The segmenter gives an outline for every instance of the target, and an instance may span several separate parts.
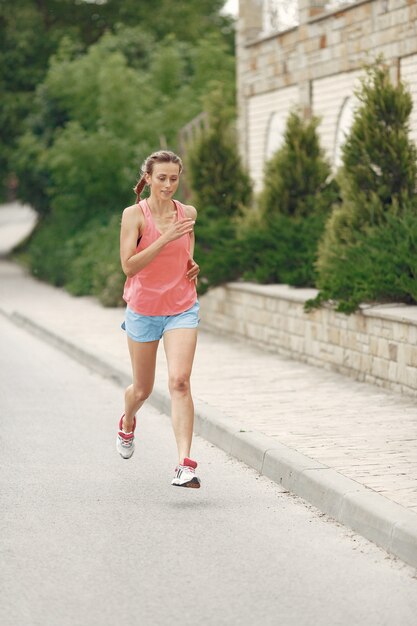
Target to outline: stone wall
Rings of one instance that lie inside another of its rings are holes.
[[[383,305],[362,307],[358,313],[348,316],[336,312],[329,307],[305,313],[304,302],[317,294],[317,290],[292,288],[282,285],[263,285],[231,283],[223,287],[215,288],[201,298],[203,327],[245,339],[262,348],[318,366],[337,371],[361,381],[372,383],[392,390],[417,396],[417,306],[397,305]]]

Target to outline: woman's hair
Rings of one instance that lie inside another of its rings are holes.
[[[179,173],[182,173],[183,165],[181,158],[173,152],[162,150],[154,153],[147,157],[141,167],[141,176],[138,182],[134,188],[134,190],[137,196],[137,202],[140,202],[140,196],[146,184],[145,175],[146,174],[152,175],[154,164],[159,163],[166,163],[170,162],[179,165]]]

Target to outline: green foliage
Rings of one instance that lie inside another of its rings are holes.
[[[170,36],[158,44],[151,42],[147,57],[149,63],[145,70],[131,68],[121,49],[126,49],[125,30],[119,27],[117,35],[107,34],[84,55],[66,38],[52,61],[45,80],[38,90],[33,112],[28,120],[28,130],[22,137],[14,158],[14,167],[23,183],[20,194],[23,200],[31,202],[33,198],[37,199],[35,207],[45,214],[45,198],[49,195],[53,211],[69,211],[75,217],[75,207],[80,207],[81,221],[103,211],[103,207],[111,204],[119,193],[119,202],[113,203],[113,208],[128,200],[121,190],[129,190],[133,185],[139,162],[161,144],[174,146],[179,128],[199,112],[203,96],[215,77],[216,68],[210,67],[199,76],[201,93],[192,86],[200,58],[200,48],[207,54],[210,47],[216,55],[221,70],[218,37],[211,37],[192,48]],[[224,51],[224,78],[233,83],[233,58]],[[97,190],[96,200],[91,201],[90,191],[97,187],[101,176],[104,191]],[[128,31],[129,39],[134,41],[134,33],[132,27]],[[29,145],[32,160],[25,154]],[[78,228],[78,219],[74,219],[74,226]],[[91,185],[85,178],[92,177]]]
[[[265,215],[279,214],[291,216],[304,216],[310,214],[312,209],[312,200],[317,196],[332,190],[325,184],[330,175],[330,166],[324,157],[324,153],[320,146],[317,132],[318,118],[305,121],[296,111],[292,111],[288,118],[284,138],[284,144],[275,154],[265,166],[264,187],[259,199],[260,206]]]
[[[315,263],[318,243],[322,235],[332,204],[338,200],[338,187],[335,181],[330,181],[330,168],[320,147],[317,133],[318,119],[305,120],[294,110],[288,117],[285,133],[284,143],[266,165],[264,184],[259,200],[261,219],[257,229],[253,229],[251,223],[241,231],[244,278],[264,283],[284,283],[296,286],[314,286],[316,278]]]
[[[341,190],[343,202],[334,212],[328,222],[319,250],[318,267],[319,275],[317,284],[321,292],[314,304],[319,304],[328,298],[338,302],[338,310],[350,312],[356,309],[361,300],[409,300],[415,298],[415,275],[411,260],[415,250],[414,238],[416,214],[415,209],[415,193],[417,166],[415,146],[409,137],[409,117],[411,110],[411,96],[402,84],[395,86],[390,82],[388,70],[380,61],[368,68],[358,95],[362,103],[356,112],[352,129],[343,150],[343,166],[340,174]],[[395,246],[400,245],[399,233],[403,234],[405,239],[400,246],[404,253],[404,259]],[[408,269],[402,261],[409,256]],[[399,280],[399,273],[404,272],[404,280]]]
[[[214,97],[210,114],[215,121],[209,132],[203,135],[190,160],[191,179],[200,211],[197,233],[196,257],[201,267],[200,291],[204,291],[213,285],[240,277],[264,283],[279,282],[300,286],[313,286],[316,278],[315,262],[318,242],[322,234],[332,203],[338,201],[338,184],[329,180],[330,168],[319,145],[317,134],[317,118],[305,123],[294,111],[289,117],[283,146],[267,165],[265,187],[261,196],[260,211],[244,209],[244,205],[251,200],[247,189],[239,196],[241,166],[232,161],[230,167],[226,157],[233,144],[225,131],[227,114],[218,112],[224,111]],[[222,157],[218,151],[227,147]]]
[[[47,161],[52,182],[49,191],[51,199],[52,213],[60,223],[65,225],[68,234],[74,233],[92,219],[97,218],[101,221],[106,220],[122,202],[124,206],[129,203],[130,193],[129,189],[134,172],[125,165],[125,160],[133,162],[133,147],[128,145],[125,140],[104,129],[91,134],[84,131],[77,122],[70,122],[58,136],[54,144],[49,151]]]
[[[268,226],[263,225],[257,230],[247,230],[242,243],[242,257],[241,262],[244,268],[243,279],[263,283],[282,283],[300,287],[304,286],[314,286],[316,278],[315,263],[317,252],[317,244],[323,232],[325,220],[324,214],[312,213],[306,216],[289,218],[285,215],[278,214],[271,217],[268,221]]]
[[[54,43],[40,36],[44,31],[42,19],[32,2],[1,2],[0,7],[0,89],[1,93],[0,122],[0,186],[6,186],[10,170],[9,164],[17,136],[22,132],[23,119],[30,113],[32,102],[32,95],[37,83],[43,79],[48,56],[53,50]]]
[[[28,250],[32,273],[41,279],[49,282],[57,286],[64,286],[75,295],[96,295],[105,306],[116,306],[121,304],[122,300],[123,286],[125,279],[120,266],[119,251],[120,216],[115,214],[105,223],[93,221],[70,237],[65,227],[56,220],[45,220],[41,228],[37,229],[30,242]]]
[[[236,237],[236,227],[234,221],[227,217],[219,215],[219,209],[215,207],[205,207],[199,211],[196,232],[196,240],[194,256],[200,267],[200,271],[198,283],[198,294],[204,294],[209,288],[237,278],[241,272],[239,248],[239,243]]]
[[[250,204],[252,192],[249,176],[243,169],[236,145],[236,139],[231,127],[230,116],[231,109],[223,105],[224,95],[218,87],[210,96],[209,105],[209,128],[203,131],[190,152],[188,159],[188,179],[193,192],[194,201],[200,210],[216,207],[218,212],[218,217],[230,217],[239,213],[245,205]]]
[[[94,294],[106,306],[117,306],[122,304],[122,296],[125,277],[120,267],[119,249],[120,217],[116,214],[106,225],[92,223],[84,231],[80,231],[67,243],[72,249],[70,254],[72,261],[69,269],[66,288],[75,295],[83,295]]]
[[[412,108],[412,99],[410,94],[402,83],[394,86],[390,80],[388,67],[378,62],[368,68],[357,95],[362,104],[356,112],[352,129],[343,148],[343,174],[345,181],[344,196],[344,211],[351,214],[356,229],[372,224],[380,223],[385,217],[387,211],[401,210],[402,205],[415,193],[417,166],[417,148],[409,137],[409,119]]]
[[[201,110],[202,100],[211,89],[215,78],[234,83],[234,59],[220,35],[209,33],[194,45],[189,41],[179,41],[171,33],[158,42],[140,28],[118,26],[114,32],[106,33],[85,51],[71,37],[64,37],[55,55],[51,58],[45,80],[38,86],[26,124],[26,132],[20,136],[13,158],[13,166],[19,177],[21,198],[34,206],[42,218],[28,248],[28,264],[39,277],[67,287],[75,294],[94,293],[107,304],[119,303],[123,282],[118,253],[119,224],[111,220],[116,212],[133,201],[132,188],[136,180],[138,166],[145,156],[159,147],[168,145],[174,149],[179,128]],[[212,56],[217,63],[203,63]],[[102,244],[97,245],[97,234]]]
[[[87,32],[80,29],[81,25],[94,27],[94,21],[90,19],[94,13],[94,4],[78,3],[67,0],[46,0],[36,3],[30,0],[17,0],[13,2],[4,1],[0,3],[0,87],[2,94],[2,100],[0,112],[0,134],[2,138],[0,149],[0,179],[2,185],[12,170],[11,162],[17,139],[24,130],[24,120],[32,113],[34,91],[44,78],[50,56],[56,50],[60,40],[65,33],[73,39],[88,38]]]
[[[308,302],[307,308],[311,308],[329,300],[337,301],[337,310],[346,313],[353,313],[361,303],[390,302],[403,302],[414,305],[417,301],[417,206],[410,203],[399,216],[387,214],[383,224],[370,226],[357,234],[355,243],[345,247],[342,254],[333,258],[331,268],[328,264],[323,269],[320,279],[325,286],[320,292],[316,300]]]
[[[235,100],[235,60],[225,39],[218,31],[209,32],[196,43],[196,45],[190,49],[190,61],[194,69],[190,84],[192,93],[205,93],[209,94],[205,101],[205,109],[211,111],[218,104],[223,109],[228,106],[233,108],[232,113],[226,111],[226,117],[235,116],[234,104]],[[218,103],[216,98],[216,86],[221,85],[222,101]],[[213,89],[210,88],[209,82],[214,80]],[[212,116],[216,116],[214,110]]]
[[[234,90],[221,87],[213,81],[211,94],[205,100],[205,109],[208,116],[208,129],[202,132],[189,153],[187,163],[187,180],[193,192],[193,200],[198,210],[195,257],[200,266],[199,293],[203,293],[213,286],[236,278],[241,274],[240,255],[240,244],[236,234],[237,218],[251,201],[252,194],[250,178],[243,168],[237,148],[232,122],[234,115]]]
[[[155,41],[163,41],[166,36],[172,35],[192,46],[199,46],[201,41],[211,33],[220,33],[222,42],[226,42],[228,55],[233,52],[233,20],[218,13],[224,1],[220,0],[176,0],[174,11],[171,0],[162,0],[156,4],[151,0],[108,0],[104,2],[93,2],[74,0],[44,0],[37,2],[30,0],[16,0],[8,2],[4,0],[0,4],[0,87],[2,94],[2,104],[0,112],[0,133],[2,140],[0,147],[0,188],[14,169],[11,161],[19,137],[25,132],[25,119],[32,114],[35,88],[41,84],[48,70],[48,60],[59,48],[64,37],[79,54],[101,39],[106,32],[110,35],[105,40],[108,53],[119,50],[132,68],[148,71]],[[86,96],[86,106],[94,97],[93,85],[95,81],[92,76],[91,90]],[[66,83],[64,74],[62,83]]]
[[[161,40],[168,34],[174,34],[178,40],[195,44],[208,33],[215,32],[221,32],[223,36],[229,43],[231,51],[233,43],[233,23],[231,17],[220,15],[220,10],[224,4],[224,0],[175,0],[175,6],[171,0],[160,0],[156,3],[152,0],[108,0],[98,12],[105,16],[107,29],[111,29],[114,23],[121,22],[125,24],[138,24],[145,30],[153,34],[155,39]]]
[[[68,278],[68,271],[71,260],[71,255],[75,253],[68,244],[68,235],[64,227],[55,220],[51,220],[49,217],[42,221],[42,225],[38,224],[36,229],[30,240],[27,250],[28,255],[27,260],[29,264],[31,272],[40,279],[47,281],[56,286],[63,286],[66,282]]]
[[[33,207],[42,218],[50,213],[50,206],[47,191],[50,185],[50,174],[45,161],[47,154],[45,143],[43,139],[38,137],[33,133],[26,133],[20,137],[18,144],[18,149],[15,153],[13,159],[14,170],[19,174],[19,187],[20,197]]]

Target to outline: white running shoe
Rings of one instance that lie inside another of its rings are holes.
[[[197,467],[197,463],[191,459],[187,458],[184,458],[183,463],[178,465],[178,466],[175,470],[175,475],[173,479],[171,484],[175,486],[191,488],[200,488],[201,483],[199,478],[195,474],[195,470]]]
[[[123,459],[129,459],[133,455],[135,447],[134,440],[134,433],[136,426],[136,416],[134,419],[134,423],[132,432],[126,434],[123,430],[123,423],[124,413],[120,419],[119,426],[116,444],[116,448]]]

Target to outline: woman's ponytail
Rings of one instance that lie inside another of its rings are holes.
[[[140,196],[146,184],[145,177],[145,175],[142,175],[142,176],[134,188],[137,198],[137,203],[141,202],[140,201]]]

